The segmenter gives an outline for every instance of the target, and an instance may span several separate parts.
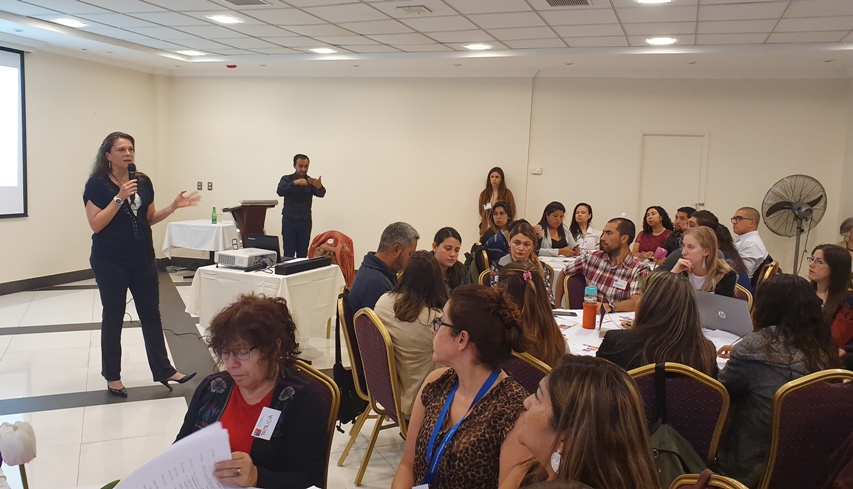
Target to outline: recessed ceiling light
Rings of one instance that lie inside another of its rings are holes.
[[[337,52],[336,50],[329,48],[314,48],[309,50],[311,51],[318,54],[333,54]]]
[[[238,18],[226,15],[210,15],[212,16],[207,16],[207,18],[216,22],[224,24],[234,24],[243,23],[243,20]]]
[[[644,4],[656,4],[669,3],[673,0],[637,0],[637,3]]]
[[[646,39],[647,44],[655,46],[660,46],[671,45],[676,43],[676,39],[668,37],[659,37],[655,38],[650,38]]]
[[[490,45],[485,44],[481,44],[477,43],[479,44],[472,44],[464,45],[463,47],[470,50],[476,50],[474,51],[483,50],[488,50],[492,48]]]
[[[182,55],[195,57],[196,56],[202,56],[206,55],[206,53],[198,51],[190,50],[185,50],[181,51],[177,51],[178,54],[182,54]]]
[[[69,27],[76,28],[80,28],[88,25],[75,19],[65,18],[53,19],[52,22],[60,24]]]

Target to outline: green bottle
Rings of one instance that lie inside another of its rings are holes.
[[[217,222],[217,215],[215,207],[214,206],[212,211],[211,218],[211,222],[212,224],[216,224]]]

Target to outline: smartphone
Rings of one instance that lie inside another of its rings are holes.
[[[556,316],[562,316],[577,317],[577,315],[575,312],[566,310],[554,310],[553,313]]]

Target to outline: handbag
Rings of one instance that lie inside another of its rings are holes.
[[[662,489],[668,489],[677,477],[684,474],[697,474],[707,470],[705,463],[688,441],[672,427],[666,423],[666,399],[665,395],[666,383],[665,363],[657,363],[655,369],[656,403],[659,417],[652,429],[650,440],[656,464],[659,471]]]
[[[340,329],[341,325],[340,310],[335,320],[335,362],[333,366],[333,379],[341,392],[337,431],[344,432],[340,425],[352,422],[367,408],[368,402],[361,398],[356,392],[354,382],[352,369],[345,368],[342,363],[341,344],[341,338]],[[343,293],[339,295],[339,299],[346,299],[349,291],[345,289]]]

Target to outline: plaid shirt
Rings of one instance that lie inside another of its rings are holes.
[[[648,277],[650,270],[645,261],[638,258],[632,253],[628,254],[621,265],[613,265],[610,260],[610,256],[604,251],[596,251],[584,256],[579,257],[564,268],[565,275],[580,273],[584,274],[588,285],[595,285],[598,289],[598,300],[602,302],[618,302],[630,299],[632,295],[639,293],[640,286],[637,277]],[[615,287],[615,281],[624,280],[627,285],[622,289]]]

